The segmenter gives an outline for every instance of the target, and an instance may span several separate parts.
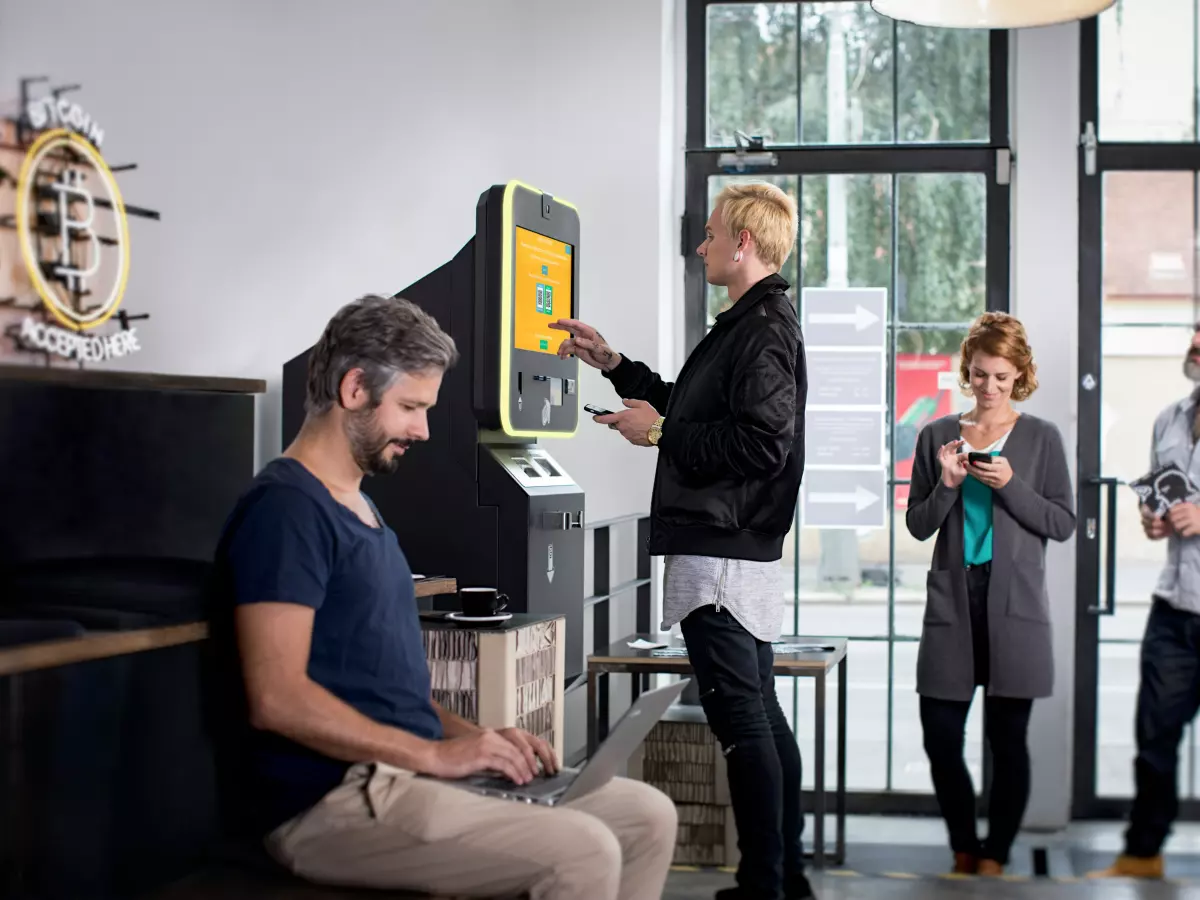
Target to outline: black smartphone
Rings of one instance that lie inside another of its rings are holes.
[[[584,404],[584,410],[590,414],[596,416],[613,414],[612,411],[598,407],[592,404]]]
[[[968,455],[968,460],[970,464],[988,463],[992,462],[993,458],[990,453],[978,452],[970,452]]]

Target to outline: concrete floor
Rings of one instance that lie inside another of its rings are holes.
[[[1168,845],[1167,881],[1158,883],[1124,881],[1088,882],[1079,877],[1088,871],[1108,865],[1121,842],[1122,823],[1078,823],[1056,835],[1021,834],[1007,879],[950,878],[943,875],[950,863],[943,824],[939,820],[855,816],[848,819],[849,854],[845,868],[810,874],[820,900],[1079,900],[1200,900],[1200,824],[1180,822]],[[244,870],[209,870],[154,896],[153,900],[392,900],[415,896],[396,892],[370,892],[321,888],[293,880],[261,877]],[[671,874],[662,900],[709,900],[717,889],[734,885],[733,873],[721,870],[691,870],[678,866]],[[1034,849],[1044,849],[1050,878],[1032,878]]]
[[[956,879],[941,877],[909,877],[853,876],[826,874],[812,877],[819,900],[1085,900],[1182,900],[1200,897],[1200,883],[1193,884],[1113,882],[1104,884],[1047,880]],[[261,900],[398,900],[418,896],[404,893],[329,889],[296,882],[268,884],[259,879],[241,874],[211,872],[156,896],[156,900]],[[717,889],[733,885],[733,875],[718,871],[673,871],[661,900],[709,900]]]
[[[1089,882],[1066,883],[1050,881],[1022,882],[987,879],[844,877],[826,875],[812,879],[819,900],[1085,900],[1182,900],[1200,897],[1200,884],[1185,885],[1121,882],[1099,884]],[[672,874],[662,900],[708,900],[717,889],[732,885],[732,876],[722,873],[701,873],[677,872]]]

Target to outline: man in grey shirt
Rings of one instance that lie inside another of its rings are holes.
[[[1141,674],[1136,717],[1137,756],[1135,764],[1136,794],[1125,839],[1125,851],[1110,869],[1095,874],[1101,877],[1163,878],[1164,869],[1161,851],[1178,811],[1177,786],[1178,752],[1184,730],[1200,708],[1200,506],[1186,501],[1175,505],[1161,518],[1143,506],[1141,512],[1144,531],[1149,540],[1168,540],[1168,560],[1156,586],[1142,646]],[[1174,463],[1200,484],[1200,386],[1188,396],[1163,410],[1154,425],[1150,470]],[[1193,383],[1200,385],[1200,326],[1198,322],[1184,362],[1184,372]]]

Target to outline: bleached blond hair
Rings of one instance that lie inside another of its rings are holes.
[[[734,239],[743,230],[749,231],[755,242],[759,259],[776,272],[782,269],[796,242],[798,228],[797,207],[791,197],[777,186],[767,183],[740,183],[727,185],[717,197],[716,204],[721,210],[722,222]]]

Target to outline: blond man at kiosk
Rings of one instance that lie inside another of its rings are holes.
[[[643,364],[624,358],[592,327],[572,319],[553,326],[571,333],[558,350],[603,371],[628,409],[595,418],[638,446],[656,446],[659,452],[651,506],[650,554],[666,556],[662,628],[680,623],[710,727],[724,750],[741,857],[735,887],[717,892],[721,900],[809,900],[814,896],[803,870],[800,753],[775,693],[772,643],[781,633],[784,610],[781,560],[783,541],[792,525],[804,463],[804,410],[808,382],[801,333],[787,283],[778,273],[796,243],[797,213],[793,200],[776,186],[761,183],[730,185],[718,196],[699,248],[709,284],[726,286],[731,303],[690,356],[672,385]]]
[[[443,781],[493,770],[520,786],[560,767],[547,743],[517,728],[484,729],[452,714],[433,701],[410,568],[395,536],[361,488],[363,476],[394,471],[411,444],[429,439],[427,414],[458,351],[432,317],[404,299],[369,296],[343,307],[331,320],[310,358],[305,422],[294,442],[259,473],[229,519],[216,556],[222,611],[236,634],[245,714],[235,759],[246,815],[276,861],[311,882],[481,896],[526,892],[535,900],[657,900],[662,894],[676,838],[676,811],[667,796],[644,784],[619,778],[563,806],[528,804],[481,795]]]

